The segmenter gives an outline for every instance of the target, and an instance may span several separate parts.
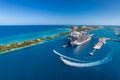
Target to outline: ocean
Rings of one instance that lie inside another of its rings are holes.
[[[93,38],[88,42],[80,46],[76,47],[70,47],[62,48],[62,45],[66,43],[67,39],[67,36],[57,38],[53,40],[48,41],[41,44],[26,48],[9,52],[2,54],[0,54],[0,80],[90,80],[120,80],[120,59],[119,61],[120,56],[119,51],[120,47],[120,43],[119,42],[107,41],[105,45],[99,50],[96,50],[93,56],[90,56],[89,53],[93,50],[93,46],[98,42],[98,38],[103,36],[116,39],[120,39],[114,34],[114,31],[107,29],[115,26],[105,26],[103,27],[105,28],[89,32],[92,34],[95,34]],[[18,41],[21,42],[25,40],[29,40],[34,39],[41,37],[52,36],[62,32],[66,32],[70,30],[67,28],[71,26],[61,25],[34,25],[28,26],[30,25],[23,26],[25,25],[18,26],[13,25],[15,26],[10,25],[12,26],[0,26],[0,44],[9,44],[9,43]],[[53,51],[54,50],[70,59],[70,60],[65,59],[61,59],[60,56],[56,55]],[[66,64],[68,63],[72,64],[70,65]]]

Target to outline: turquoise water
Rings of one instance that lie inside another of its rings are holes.
[[[66,37],[61,37],[51,41],[49,41],[45,43],[15,51],[9,52],[5,54],[0,55],[0,80],[89,80],[87,79],[94,80],[120,80],[120,59],[119,61],[120,53],[119,55],[120,44],[119,42],[107,41],[105,45],[99,50],[95,52],[94,56],[90,56],[89,54],[93,49],[92,47],[97,43],[98,39],[98,37],[106,36],[107,37],[112,37],[115,39],[119,39],[115,34],[114,36],[114,31],[111,31],[106,28],[112,27],[114,26],[105,26],[105,28],[104,29],[96,30],[89,33],[95,34],[93,38],[88,42],[78,47],[70,47],[62,48],[61,46],[66,43]],[[22,41],[28,39],[32,39],[40,37],[44,37],[48,35],[54,35],[68,30],[66,26],[11,26],[7,27],[9,26],[4,27],[2,26],[1,25],[0,30],[1,36],[0,43],[4,43],[6,44],[15,41]],[[67,65],[61,60],[59,56],[54,53],[53,52],[54,49],[63,55],[79,60],[79,67],[78,67]],[[93,64],[88,64],[86,65],[86,63],[91,63]],[[85,65],[85,67],[82,67],[82,65]]]
[[[59,28],[59,26],[51,27],[53,28],[49,27],[48,28],[47,30],[46,27],[48,26],[43,27],[45,26],[33,26],[35,27],[31,26],[25,26],[25,29],[24,26],[12,26],[14,27],[10,26],[5,26],[7,27],[1,27],[1,33],[0,37],[1,35],[0,43],[3,44],[9,44],[9,43],[18,41],[21,42],[25,40],[30,40],[39,38],[43,38],[47,36],[51,36],[55,35],[59,33],[66,32],[70,31],[69,30],[68,28]],[[21,30],[21,34],[20,32]],[[8,35],[7,33],[8,31]]]

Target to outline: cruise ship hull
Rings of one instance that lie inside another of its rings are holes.
[[[72,45],[77,45],[78,46],[87,42],[91,40],[91,37],[89,37],[89,38],[81,42],[76,41],[69,43]]]

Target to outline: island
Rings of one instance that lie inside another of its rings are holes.
[[[39,44],[45,41],[54,39],[58,37],[64,36],[70,34],[69,30],[68,32],[64,32],[59,34],[57,34],[53,36],[48,36],[44,38],[40,38],[31,40],[26,40],[22,42],[13,42],[9,44],[0,44],[0,54],[1,54],[12,51],[24,48]],[[102,29],[101,28],[101,26],[81,26],[83,27],[78,27],[77,31],[90,30]]]

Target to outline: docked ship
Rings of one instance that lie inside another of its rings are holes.
[[[71,32],[69,36],[68,35],[69,44],[72,45],[80,45],[84,43],[89,41],[90,39],[91,41],[92,34],[89,34],[84,31],[79,32],[77,31],[77,27],[72,27],[71,30]]]

